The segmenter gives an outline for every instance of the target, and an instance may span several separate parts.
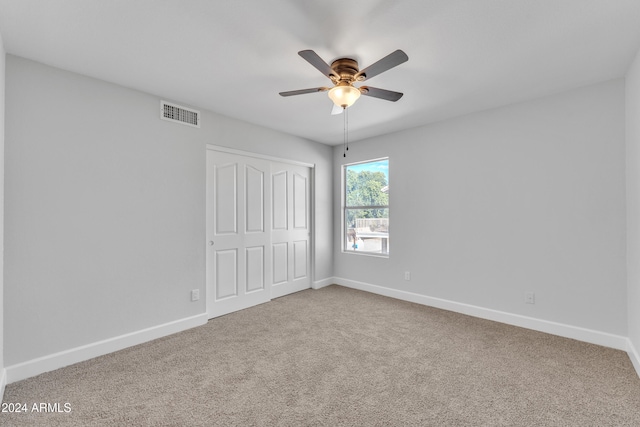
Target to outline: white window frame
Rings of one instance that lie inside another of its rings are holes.
[[[342,253],[378,257],[389,258],[390,255],[388,243],[390,235],[387,231],[386,244],[382,248],[386,247],[386,252],[373,252],[358,250],[352,250],[348,248],[347,227],[348,226],[347,215],[348,210],[365,209],[387,209],[389,215],[388,219],[390,223],[390,202],[386,205],[352,206],[347,206],[347,191],[346,187],[347,173],[347,168],[351,166],[362,164],[373,163],[385,160],[389,166],[389,157],[380,157],[382,158],[371,159],[344,164],[343,163],[341,172],[342,176],[341,182],[342,194],[342,200],[341,215],[342,219],[341,232],[342,236],[341,241],[342,249]],[[387,186],[390,184],[388,179]]]

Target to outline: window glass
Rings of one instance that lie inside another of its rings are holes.
[[[388,158],[378,160],[346,165],[343,172],[345,198],[343,202],[344,210],[344,251],[385,255],[389,255],[389,180],[388,175],[389,171]]]

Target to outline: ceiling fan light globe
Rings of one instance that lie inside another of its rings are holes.
[[[349,107],[354,104],[361,94],[360,90],[350,85],[343,85],[339,86],[336,86],[329,90],[328,94],[329,98],[333,101],[336,106],[340,107],[345,108]]]

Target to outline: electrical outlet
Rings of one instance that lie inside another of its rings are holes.
[[[198,301],[199,299],[199,289],[195,289],[191,291],[191,301]]]
[[[525,293],[525,303],[530,304],[535,304],[535,293],[530,291],[526,292]]]
[[[404,280],[409,281],[411,280],[411,275],[410,271],[405,271],[404,274]]]

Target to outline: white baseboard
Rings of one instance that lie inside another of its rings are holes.
[[[0,403],[2,403],[5,389],[7,382],[7,380],[6,369],[2,368],[0,368]]]
[[[336,283],[336,278],[332,277],[330,277],[318,281],[314,281],[312,284],[312,289],[316,290]]]
[[[206,312],[202,314],[182,319],[134,332],[97,342],[56,353],[6,367],[6,383],[8,384],[83,361],[156,339],[198,326],[203,325],[209,320]]]
[[[341,278],[334,278],[336,284],[343,286],[411,302],[455,312],[494,321],[547,333],[616,349],[627,351],[629,341],[626,337],[555,322],[510,313],[428,296],[408,292]]]
[[[636,348],[634,346],[631,340],[629,338],[627,341],[627,352],[632,363],[639,377],[640,377],[640,354]]]

